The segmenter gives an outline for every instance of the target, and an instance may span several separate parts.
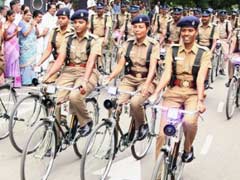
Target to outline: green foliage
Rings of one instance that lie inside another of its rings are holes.
[[[160,0],[162,4],[163,3],[166,3],[172,6],[176,6],[179,5],[185,7],[197,7],[206,8],[211,7],[215,9],[231,9],[234,5],[240,7],[240,0]],[[159,0],[152,0],[152,4],[153,2],[154,4]]]

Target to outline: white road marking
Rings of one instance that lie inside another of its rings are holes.
[[[218,105],[217,110],[217,112],[222,113],[223,112],[224,106],[225,103],[221,101]]]
[[[113,164],[110,171],[108,175],[110,178],[109,180],[141,180],[141,166],[140,161],[136,161],[132,156],[130,156],[126,158],[121,160],[114,163]],[[103,170],[104,169],[100,169],[96,171],[92,174],[98,175],[101,175],[101,173]]]
[[[202,147],[200,154],[205,155],[207,154],[209,150],[213,140],[213,135],[208,135]]]

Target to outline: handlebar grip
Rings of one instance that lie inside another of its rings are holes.
[[[79,87],[80,93],[81,94],[83,95],[86,94],[85,88],[84,90],[82,86]]]
[[[39,85],[39,82],[37,78],[33,78],[32,80],[32,84],[35,86]]]

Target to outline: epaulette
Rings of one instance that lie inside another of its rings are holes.
[[[199,45],[198,43],[197,46],[197,47],[204,50],[204,51],[208,51],[210,49],[208,47]]]
[[[147,36],[148,41],[154,45],[158,43],[159,42],[155,39],[151,37]]]
[[[128,37],[127,42],[132,41],[136,40],[134,39],[136,38],[129,38]]]
[[[98,39],[98,36],[95,35],[89,32],[89,36],[90,36],[94,39]]]
[[[66,34],[65,38],[67,39],[68,37],[72,36],[72,38],[76,38],[77,36],[75,32],[71,32],[71,33]]]
[[[172,44],[171,47],[179,47],[181,45],[179,44]]]

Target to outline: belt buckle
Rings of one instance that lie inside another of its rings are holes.
[[[143,77],[142,76],[142,74],[140,73],[136,73],[136,77],[139,78]]]
[[[188,88],[190,86],[190,82],[185,80],[182,82],[182,86],[186,88]]]

